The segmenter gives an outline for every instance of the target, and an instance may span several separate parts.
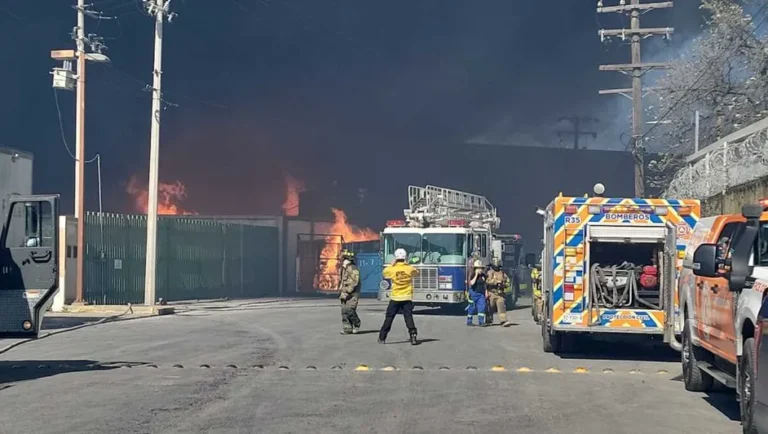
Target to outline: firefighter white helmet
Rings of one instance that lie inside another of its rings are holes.
[[[395,259],[398,260],[406,260],[407,258],[407,253],[405,250],[405,249],[400,248],[395,250]]]
[[[483,263],[479,260],[476,260],[474,263],[474,268],[484,268],[484,267]]]

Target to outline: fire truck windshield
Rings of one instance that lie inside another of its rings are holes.
[[[410,263],[413,258],[416,257],[420,260],[421,233],[396,233],[394,234],[384,234],[384,260],[386,264],[392,263],[394,260],[394,253],[396,249],[401,248],[405,249],[408,254],[408,262]]]
[[[427,264],[460,265],[466,263],[465,254],[466,234],[436,234],[424,234],[422,240],[422,263]]]

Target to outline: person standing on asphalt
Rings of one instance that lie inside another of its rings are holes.
[[[505,296],[505,290],[510,283],[507,275],[500,268],[501,264],[499,258],[494,258],[491,263],[491,269],[488,271],[486,283],[487,286],[489,307],[488,309],[490,314],[487,318],[488,325],[493,325],[493,316],[494,310],[498,312],[502,327],[510,325],[507,320]]]
[[[419,272],[416,268],[406,263],[407,253],[403,248],[395,250],[395,259],[394,263],[384,268],[383,273],[383,278],[391,280],[391,285],[390,300],[386,312],[384,322],[379,332],[378,343],[384,344],[391,329],[392,323],[395,317],[398,313],[402,313],[409,332],[411,345],[417,345],[417,330],[414,323],[413,316],[413,285],[412,280]]]
[[[476,313],[479,326],[486,326],[486,296],[487,298],[485,268],[480,260],[475,260],[474,265],[473,275],[470,281],[470,290],[468,296],[469,305],[467,309],[467,326],[473,326],[473,318]]]
[[[356,312],[360,296],[361,289],[360,274],[359,270],[355,263],[354,253],[346,249],[342,254],[343,261],[342,265],[340,294],[342,323],[342,334],[357,334],[361,325],[361,321]]]

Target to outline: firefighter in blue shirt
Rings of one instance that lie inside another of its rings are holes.
[[[483,326],[487,326],[486,319],[486,296],[487,298],[485,268],[480,260],[475,260],[473,272],[470,282],[470,288],[468,296],[469,305],[467,311],[467,326],[473,326],[473,317],[477,314],[478,320],[478,325]]]

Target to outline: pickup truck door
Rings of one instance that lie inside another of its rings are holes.
[[[701,306],[699,310],[699,321],[703,327],[702,335],[711,351],[732,363],[736,363],[736,341],[734,307],[735,298],[733,292],[729,290],[727,278],[706,278],[700,277],[697,282],[697,299],[701,300]],[[731,222],[724,225],[715,241],[719,242],[728,237],[728,242],[724,244],[722,255],[727,258],[730,244],[736,230],[743,223],[739,222]]]

